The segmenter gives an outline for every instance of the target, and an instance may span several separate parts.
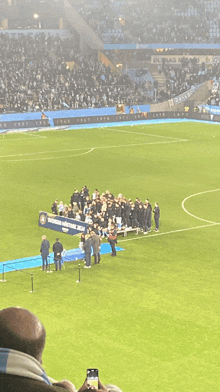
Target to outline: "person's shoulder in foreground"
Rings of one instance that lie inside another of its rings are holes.
[[[62,392],[67,391],[76,392],[75,386],[70,381],[64,381],[52,384],[49,377],[46,374],[42,366],[42,356],[45,343],[46,333],[44,326],[36,316],[27,309],[16,307],[4,309],[0,311],[0,392],[48,392],[57,391]]]
[[[0,310],[0,392],[67,392],[77,392],[75,386],[69,381],[65,380],[58,382],[49,378],[42,367],[42,356],[45,344],[46,332],[44,326],[37,317],[27,309],[16,307],[13,307]],[[96,392],[121,392],[120,389],[110,389],[114,386],[104,387],[99,380],[99,388]],[[86,381],[78,391],[80,392],[93,390]]]

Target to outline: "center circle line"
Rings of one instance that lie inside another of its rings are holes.
[[[204,222],[215,224],[217,225],[220,224],[220,223],[215,222],[207,220],[204,219],[190,213],[185,207],[185,202],[189,199],[196,196],[203,194],[208,193],[219,191],[220,191],[220,189],[217,189],[213,190],[205,191],[194,194],[191,195],[185,198],[182,202],[182,207],[185,212],[189,215],[195,218]]]

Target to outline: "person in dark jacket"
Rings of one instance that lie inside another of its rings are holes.
[[[132,203],[131,208],[131,223],[132,227],[138,227],[137,212],[136,208],[135,207],[134,203]]]
[[[154,215],[155,225],[155,231],[158,232],[159,230],[159,223],[160,213],[160,209],[158,203],[155,203],[155,207],[153,211]]]
[[[142,204],[139,204],[138,210],[137,213],[138,225],[140,229],[143,229],[144,215],[143,213],[144,211]]]
[[[48,259],[50,244],[48,240],[47,240],[45,235],[42,236],[42,241],[40,250],[42,259],[42,270],[45,270],[45,267],[47,270],[48,264]]]
[[[54,215],[58,215],[58,209],[57,208],[58,202],[57,198],[52,205],[51,208],[52,212]]]
[[[101,238],[93,231],[91,231],[91,236],[92,244],[94,259],[95,264],[100,263],[101,258],[100,255]]]
[[[85,237],[85,241],[83,247],[85,254],[85,258],[86,266],[85,264],[84,268],[91,268],[91,254],[92,248],[91,250],[92,242],[91,238],[89,234],[88,233]]]
[[[59,238],[56,238],[56,242],[53,245],[54,258],[55,266],[55,270],[57,271],[59,266],[59,268],[60,272],[61,271],[62,261],[62,257],[63,245],[59,242]]]
[[[130,219],[131,209],[131,204],[127,201],[125,204],[125,226],[128,227],[131,225]]]
[[[151,221],[152,217],[152,207],[148,199],[146,200],[147,210],[147,230],[148,232],[151,231],[151,227],[152,225]]]
[[[143,207],[143,228],[144,234],[148,234],[148,213],[147,204],[144,204]]]
[[[74,192],[71,197],[70,202],[72,207],[74,206],[72,205],[76,202],[78,206],[79,209],[80,207],[80,194],[76,188],[74,191]]]
[[[116,250],[115,246],[117,243],[117,234],[116,230],[112,229],[113,230],[110,230],[108,237],[108,241],[111,247],[112,251],[111,256],[116,256]]]

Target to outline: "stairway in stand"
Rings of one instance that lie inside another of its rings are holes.
[[[158,82],[158,90],[160,91],[164,89],[166,89],[166,78],[164,73],[163,72],[159,72],[156,65],[152,64],[149,64],[148,68],[152,75],[154,79],[154,80]]]

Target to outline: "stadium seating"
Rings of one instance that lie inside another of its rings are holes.
[[[0,94],[0,113],[58,110],[80,108],[92,108],[114,106],[119,103],[127,103],[130,96],[132,103],[142,104],[146,103],[147,88],[132,81],[129,76],[120,72],[113,72],[98,59],[97,53],[91,52],[84,56],[78,52],[73,39],[65,39],[65,43],[59,36],[52,36],[41,33],[35,35],[31,34],[12,36],[5,34],[0,34],[0,83],[1,87]]]
[[[124,0],[116,1],[106,0],[104,3],[99,0],[92,0],[89,2],[85,0],[77,7],[76,5],[77,10],[81,15],[105,43],[169,43],[193,43],[198,42],[208,43],[219,42],[220,33],[219,32],[220,26],[219,22],[220,6],[219,1],[209,0],[192,0],[189,2],[178,2],[171,0],[165,2],[161,0],[149,1],[133,0],[131,3]],[[169,17],[172,13],[172,19]]]

